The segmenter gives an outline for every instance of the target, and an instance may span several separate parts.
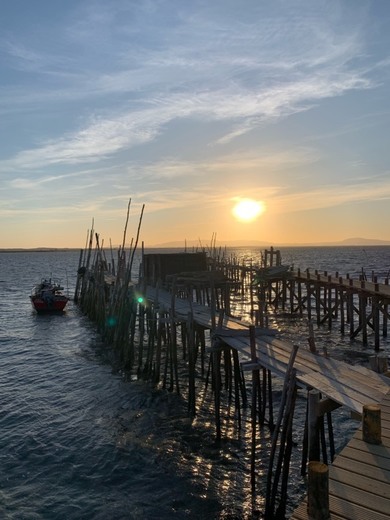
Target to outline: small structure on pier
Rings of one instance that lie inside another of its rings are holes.
[[[153,254],[145,253],[142,258],[141,274],[142,284],[154,286],[159,282],[164,285],[168,278],[166,277],[185,272],[190,272],[207,271],[208,267],[207,260],[207,256],[205,252],[186,253],[154,253]]]

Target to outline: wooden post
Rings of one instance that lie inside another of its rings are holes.
[[[81,270],[82,261],[83,255],[83,249],[81,249],[80,252],[78,268],[77,272],[76,289],[75,287],[74,299],[75,303],[78,303],[79,291],[80,278],[85,274],[85,269]]]
[[[363,441],[372,444],[381,444],[381,409],[379,405],[374,404],[370,405],[364,405],[363,408],[362,427],[363,437]]]
[[[379,288],[376,282],[375,287],[376,295],[372,297],[372,305],[371,303],[372,311],[372,318],[374,330],[375,340],[375,350],[377,353],[380,349],[380,299],[378,295]]]
[[[359,300],[360,313],[359,324],[361,324],[361,328],[363,337],[363,345],[367,345],[368,343],[367,328],[367,297],[365,293],[361,293]],[[365,284],[364,280],[360,283]]]
[[[354,334],[354,303],[353,284],[353,280],[349,278],[349,286],[350,288],[347,293],[347,313],[348,319],[350,326],[350,337],[352,338]]]
[[[344,295],[343,286],[342,288],[343,281],[342,277],[339,277],[339,293],[340,313],[340,330],[341,334],[344,334],[345,330],[345,316],[344,299]]]
[[[388,370],[388,366],[387,357],[382,355],[376,355],[374,356],[370,356],[369,360],[371,369],[376,372],[382,374],[386,373]]]
[[[196,359],[195,348],[195,336],[193,314],[192,312],[189,312],[187,316],[187,323],[188,345],[188,410],[191,417],[195,417],[196,413],[196,402],[195,379],[195,363]]]
[[[325,300],[325,306],[326,304],[325,310],[328,314],[328,329],[330,330],[332,327],[332,290],[331,279],[331,275],[328,275],[328,289],[325,288],[325,294],[328,293],[328,298],[326,302]]]
[[[320,394],[317,390],[310,390],[308,394],[308,429],[309,461],[318,461],[320,457],[320,451],[319,428],[319,417],[318,412],[319,408]]]
[[[257,401],[258,389],[260,385],[259,373],[259,369],[252,370],[252,394],[251,417],[251,485],[252,493],[256,492],[255,491],[255,470],[256,448],[256,437],[257,423],[256,419],[257,411]],[[251,359],[253,363],[257,363],[256,340],[256,334],[254,326],[250,326],[249,331],[251,355]]]
[[[312,317],[311,297],[312,296],[311,292],[311,285],[310,281],[307,281],[305,285],[306,285],[306,289],[307,305],[307,312],[308,320],[310,321]],[[307,271],[307,275],[309,279],[309,271]]]
[[[302,284],[300,280],[296,283],[298,283],[298,307],[299,313],[302,318],[303,315],[303,309],[302,290]],[[300,277],[300,273],[299,271],[299,275]]]
[[[275,501],[275,486],[272,481],[274,460],[279,442],[279,436],[281,432],[281,427],[284,413],[290,414],[286,412],[286,403],[289,403],[291,396],[289,389],[295,388],[295,381],[296,373],[293,366],[299,346],[293,344],[293,349],[290,354],[289,362],[287,367],[279,410],[278,418],[273,432],[271,448],[268,471],[266,491],[265,512],[265,518],[273,518],[273,512]],[[284,449],[283,442],[280,442],[280,450]],[[293,412],[291,409],[290,411],[291,415]]]
[[[383,314],[382,331],[383,337],[387,337],[387,332],[388,312],[388,303],[384,302],[383,303]],[[389,279],[387,278],[385,278],[385,282],[384,280],[385,285],[389,285]]]
[[[316,461],[309,462],[308,481],[308,499],[307,506],[308,516],[310,520],[330,520],[329,505],[329,474],[328,467],[326,464]]]
[[[315,300],[316,306],[317,322],[317,326],[321,326],[321,287],[318,281],[315,285]],[[317,281],[320,277],[318,273],[317,277]]]
[[[315,353],[313,354],[317,353],[315,342],[314,333],[313,324],[311,320],[309,320],[309,337],[308,339],[310,352]]]

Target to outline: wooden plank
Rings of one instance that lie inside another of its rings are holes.
[[[333,496],[344,500],[349,503],[368,509],[371,512],[377,512],[389,516],[390,510],[390,500],[387,498],[377,494],[373,494],[362,489],[336,481],[331,478],[329,480],[329,493]],[[366,520],[371,520],[372,515],[366,516]]]
[[[377,381],[381,388],[388,389],[390,389],[390,379],[389,377],[379,373],[375,372],[372,370],[368,368],[358,365],[349,365],[353,371],[355,371],[365,375],[370,372],[370,377],[375,379]]]
[[[379,394],[371,395],[360,394],[359,387],[353,388],[347,385],[344,386],[344,380],[340,381],[328,375],[321,374],[317,372],[312,372],[310,373],[297,376],[300,381],[317,389],[328,397],[341,404],[346,406],[350,409],[361,413],[364,405],[373,402],[380,402],[383,397]]]
[[[338,464],[340,459],[344,458],[349,459],[356,460],[367,465],[374,466],[379,467],[377,468],[388,470],[390,467],[388,457],[386,457],[382,454],[375,454],[369,451],[364,451],[351,447],[351,441],[340,453],[335,459],[334,464]]]
[[[279,363],[275,358],[269,358],[268,360],[264,360],[260,363],[254,363],[249,361],[246,363],[242,363],[243,370],[250,370],[259,369],[259,366],[270,370],[278,375],[283,378],[286,372],[286,365]]]
[[[384,395],[388,393],[390,389],[390,379],[383,376],[367,368],[348,364],[342,361],[313,354],[307,350],[303,349],[300,349],[299,354],[299,358],[306,361],[306,365],[314,370],[331,372],[340,376],[344,375],[348,375],[349,379],[354,380],[368,389],[374,388]],[[276,338],[271,340],[272,344],[281,346],[281,340]]]
[[[363,436],[360,429],[351,440],[348,444],[348,446],[358,450],[371,453],[373,456],[377,456],[382,457],[388,459],[390,465],[390,447],[381,445],[368,444],[359,438],[356,438]],[[342,452],[339,454],[342,455]]]
[[[316,371],[321,372],[334,379],[342,380],[344,386],[367,396],[362,402],[366,404],[373,398],[374,402],[377,402],[383,398],[384,394],[388,392],[389,386],[383,384],[382,380],[378,379],[377,374],[367,369],[363,375],[353,369],[355,368],[340,361],[320,357],[312,354],[304,349],[300,349],[295,366],[299,376],[301,372],[309,372],[310,368]],[[277,340],[272,340],[272,344],[278,343],[279,344]],[[299,370],[302,366],[306,368]]]
[[[351,503],[337,497],[331,496],[329,498],[330,520],[389,520],[389,515],[367,509],[366,507]],[[307,499],[305,499],[298,507],[290,518],[290,520],[309,520],[307,512]]]
[[[329,477],[335,487],[337,482],[343,485],[352,487],[374,496],[371,500],[375,501],[376,497],[380,497],[386,501],[387,510],[390,515],[390,488],[389,481],[377,480],[369,477],[365,474],[361,474],[333,465],[329,469]]]
[[[362,402],[357,399],[356,393],[351,390],[349,396],[342,388],[340,392],[334,385],[334,381],[323,375],[318,373],[311,373],[298,376],[299,381],[318,390],[323,394],[340,404],[348,407],[348,409],[361,413],[364,405],[367,401]]]
[[[245,328],[246,329],[223,329],[217,331],[216,336],[223,339],[226,337],[237,337],[248,338],[250,334],[250,330]],[[270,329],[259,327],[255,327],[255,333],[256,337],[267,336],[273,337],[278,332],[274,329]]]
[[[348,447],[348,451],[343,450],[343,455],[336,457],[332,465],[332,468],[339,468],[359,475],[363,475],[368,478],[374,481],[379,481],[385,483],[389,486],[390,480],[390,466],[387,459],[383,458],[364,457],[364,455],[369,455],[357,450],[352,450]]]
[[[361,413],[363,405],[372,402],[378,402],[382,400],[383,395],[362,382],[362,377],[356,378],[355,373],[352,380],[348,380],[345,376],[342,380],[342,384],[338,379],[338,374],[328,373],[326,375],[313,372],[303,374],[307,369],[300,361],[300,353],[298,351],[297,360],[294,366],[296,367],[298,380],[309,386],[313,386],[338,403],[344,405],[357,412]],[[283,364],[287,367],[288,357],[288,352],[286,347],[276,350],[273,341],[269,342],[257,341],[258,351],[259,365],[272,369],[274,366],[280,374]],[[249,347],[245,342],[245,338],[243,338],[238,348],[250,359]],[[233,347],[237,346],[236,338],[224,337],[225,342]],[[279,359],[275,363],[270,361],[271,356]],[[348,369],[344,369],[344,376],[348,373]],[[369,379],[365,376],[365,380]],[[366,376],[370,374],[371,370]]]
[[[381,409],[383,414],[387,414],[389,417],[390,419],[390,403],[387,403],[387,401],[385,401],[381,403]]]

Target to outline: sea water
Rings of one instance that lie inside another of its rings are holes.
[[[270,436],[265,430],[258,442],[257,495],[253,501],[250,489],[250,418],[243,413],[243,428],[238,431],[236,419],[224,426],[222,444],[216,444],[210,393],[198,397],[198,413],[193,423],[188,419],[185,399],[176,393],[153,388],[146,382],[129,378],[116,364],[107,346],[103,344],[94,326],[71,300],[62,315],[38,315],[32,308],[28,297],[31,289],[43,277],[60,277],[67,292],[73,296],[79,257],[79,251],[0,252],[0,518],[8,520],[137,519],[141,520],[188,519],[249,519],[262,511]],[[364,270],[369,274],[373,271],[380,277],[387,277],[390,266],[390,247],[281,248],[283,263],[296,267],[324,270],[357,276]],[[331,332],[326,328],[316,330],[317,347],[325,345],[330,353],[366,365],[374,347],[341,337],[335,326]],[[298,395],[289,494],[288,513],[298,502],[305,491],[305,483],[299,474],[305,395]],[[335,433],[337,450],[344,445],[358,426],[344,410],[336,412]],[[285,317],[278,322],[288,339],[306,346],[307,327],[301,320]],[[230,252],[242,259],[260,261],[260,251],[255,248],[240,248]],[[274,388],[276,404],[281,393],[282,383],[275,382]],[[381,339],[381,349],[388,354],[389,345],[386,339]]]

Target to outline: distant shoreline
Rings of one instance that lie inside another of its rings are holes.
[[[379,247],[390,247],[390,242],[379,241],[356,243],[350,243],[346,241],[336,243],[314,244],[286,244],[270,246],[270,244],[253,244],[241,245],[227,244],[216,246],[216,249],[222,248],[251,248],[268,249],[271,247],[275,249],[281,248],[285,248],[338,247],[358,247],[362,248]],[[59,248],[39,247],[37,248],[0,248],[0,253],[41,253],[64,252],[74,252],[79,251],[84,248]],[[202,249],[206,250],[210,249],[208,245],[189,245],[185,246],[176,244],[162,244],[160,245],[148,246],[143,249],[147,250],[152,250],[177,249],[181,251],[187,250],[189,252],[195,249],[198,250]],[[119,247],[113,247],[113,250],[117,250]],[[104,250],[108,250],[110,249],[105,247]]]
[[[78,251],[81,249],[79,248],[0,248],[0,253],[19,253],[27,252],[31,253],[35,252],[39,253],[54,252],[65,252]]]

